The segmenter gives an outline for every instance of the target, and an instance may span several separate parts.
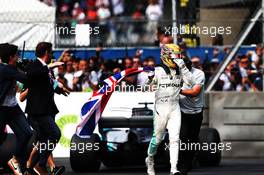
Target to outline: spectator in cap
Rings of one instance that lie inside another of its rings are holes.
[[[217,58],[213,58],[211,61],[212,64],[216,64],[219,65],[219,59]]]
[[[213,58],[210,63],[211,64],[210,69],[211,75],[215,73],[217,70],[220,63],[218,58]]]

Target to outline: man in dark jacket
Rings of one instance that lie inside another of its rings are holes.
[[[37,45],[36,49],[36,53],[37,59],[29,64],[27,68],[28,86],[28,91],[26,108],[26,112],[28,115],[30,123],[32,124],[38,135],[38,155],[35,161],[30,166],[35,168],[38,173],[42,175],[48,174],[46,167],[47,160],[49,156],[55,148],[61,136],[60,128],[55,124],[55,115],[59,112],[56,106],[54,99],[54,93],[65,94],[63,87],[54,88],[57,84],[52,75],[51,69],[57,66],[61,66],[61,63],[57,63],[49,64],[51,60],[52,56],[52,43],[42,42]]]
[[[12,159],[8,160],[8,164],[13,171],[15,175],[22,175],[26,168],[26,162],[28,157],[26,153],[28,143],[30,139],[32,134],[32,130],[28,124],[25,116],[18,104],[16,98],[16,80],[22,83],[27,84],[26,75],[17,71],[16,67],[16,63],[18,58],[17,53],[18,47],[7,43],[3,43],[5,44],[0,44],[0,55],[2,63],[0,63],[0,136],[3,143],[3,136],[6,136],[3,132],[7,123],[9,125],[15,134],[17,139],[16,151]]]

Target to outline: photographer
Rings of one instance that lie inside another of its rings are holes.
[[[15,175],[22,175],[26,169],[26,164],[27,156],[26,152],[28,143],[32,135],[32,131],[29,126],[26,119],[25,115],[20,108],[16,99],[16,81],[26,84],[27,82],[26,76],[22,73],[19,72],[16,68],[16,63],[18,58],[17,53],[18,47],[7,43],[3,43],[5,44],[0,44],[0,55],[2,62],[0,65],[0,126],[0,133],[4,130],[5,125],[8,124],[16,135],[17,139],[16,151],[13,157],[8,162],[8,164],[13,171]],[[2,138],[2,132],[1,135]]]

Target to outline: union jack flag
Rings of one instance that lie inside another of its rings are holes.
[[[103,81],[103,86],[97,91],[93,92],[92,97],[89,98],[88,102],[87,102],[82,106],[81,113],[81,121],[77,127],[76,130],[76,134],[80,137],[84,138],[88,138],[92,135],[95,128],[104,110],[109,99],[114,91],[117,84],[125,77],[129,75],[139,73],[143,71],[148,71],[148,68],[130,68],[132,69],[127,69],[116,74],[108,78]]]

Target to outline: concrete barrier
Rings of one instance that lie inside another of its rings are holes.
[[[227,151],[223,151],[223,157],[230,157],[234,158],[243,157],[254,157],[256,158],[264,156],[263,147],[264,149],[264,105],[263,101],[264,97],[264,93],[251,93],[247,92],[243,93],[237,92],[211,92],[205,96],[207,96],[209,109],[208,110],[209,127],[216,128],[219,132],[221,136],[222,142],[227,143],[231,143],[232,150]]]

